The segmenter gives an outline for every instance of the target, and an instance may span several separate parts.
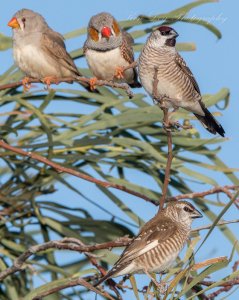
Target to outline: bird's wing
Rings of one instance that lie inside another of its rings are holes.
[[[135,237],[130,245],[124,250],[119,259],[115,264],[113,268],[103,277],[99,280],[96,286],[100,284],[107,279],[118,275],[121,271],[125,269],[138,257],[149,251],[154,248],[159,244],[163,244],[169,238],[176,233],[177,227],[169,218],[165,217],[160,220],[156,217],[155,217],[144,225],[141,230],[138,236]]]
[[[62,35],[52,30],[48,30],[48,31],[42,34],[41,45],[42,49],[49,55],[57,60],[57,62],[66,68],[72,71],[75,75],[80,75],[73,60],[66,50],[64,39]]]
[[[201,95],[200,90],[195,78],[194,77],[191,71],[186,64],[186,63],[182,57],[178,54],[177,54],[175,58],[175,61],[176,63],[182,71],[190,80],[198,94]]]
[[[134,58],[133,45],[134,41],[131,35],[127,32],[123,30],[122,31],[122,40],[121,51],[122,55],[126,61],[130,64],[134,62]]]
[[[163,243],[174,234],[177,229],[177,227],[172,221],[165,217],[164,219],[160,220],[153,218],[150,222],[146,223],[141,230],[138,236],[135,237],[133,241],[124,251],[116,264],[124,265],[154,248],[159,244]]]

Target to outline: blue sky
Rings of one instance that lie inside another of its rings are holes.
[[[217,40],[215,36],[207,30],[197,25],[191,25],[184,23],[178,23],[173,26],[180,35],[179,42],[195,42],[197,46],[197,51],[181,53],[192,70],[199,84],[202,93],[216,93],[221,87],[228,87],[231,91],[231,99],[229,108],[225,111],[222,111],[223,116],[218,118],[225,130],[228,141],[224,143],[221,151],[220,156],[227,165],[235,168],[239,167],[237,156],[239,150],[238,93],[238,73],[239,66],[238,53],[239,43],[237,31],[238,25],[236,21],[238,17],[239,2],[235,1],[228,1],[224,0],[217,3],[203,5],[193,10],[188,17],[196,17],[205,19],[217,26],[222,33],[222,40]],[[7,24],[11,17],[18,9],[25,8],[30,8],[42,14],[46,19],[49,25],[57,31],[63,34],[81,27],[85,27],[92,15],[102,11],[107,11],[111,13],[119,20],[135,17],[140,14],[151,15],[167,12],[191,1],[178,0],[157,1],[153,0],[123,1],[91,0],[88,5],[87,2],[72,0],[65,1],[47,0],[36,1],[28,0],[11,0],[4,4],[0,12],[0,32],[10,36],[11,31]],[[10,51],[0,53],[0,61],[2,70],[9,68],[13,61]],[[145,203],[140,203],[140,209],[142,212],[142,219],[147,220],[154,215],[154,208],[148,208]],[[69,51],[82,46],[82,40],[78,38],[66,42]],[[228,255],[231,247],[226,248],[226,253],[212,246],[212,253]],[[94,191],[89,183],[84,183],[86,187],[89,187],[89,193],[90,197],[95,197]],[[216,180],[222,185],[227,184],[219,174]],[[215,236],[215,242],[220,243],[220,233]],[[74,204],[75,194],[69,194],[64,197],[72,197]],[[202,131],[205,136],[210,137],[206,130]],[[227,214],[228,220],[234,214]],[[76,184],[78,179],[72,178]],[[81,61],[76,63],[81,65]],[[236,228],[235,225],[230,228]],[[144,179],[140,179],[143,183]],[[206,257],[201,256],[202,259]]]

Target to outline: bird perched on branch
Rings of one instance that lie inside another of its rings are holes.
[[[118,260],[113,267],[104,277],[100,279],[96,286],[110,278],[135,273],[145,273],[152,278],[150,273],[161,273],[170,267],[173,263],[189,237],[193,219],[202,217],[202,215],[191,203],[184,201],[172,201],[153,218],[143,226],[139,233],[125,249]]]
[[[125,31],[121,29],[114,17],[110,13],[102,12],[92,17],[89,22],[87,39],[84,45],[84,51],[89,67],[97,79],[106,80],[114,80],[127,83],[132,87],[139,87],[141,86],[137,78],[137,72],[135,67],[125,70],[123,69],[134,62],[134,58],[133,45],[134,41],[131,35]],[[92,78],[92,86],[96,79]]]
[[[143,48],[139,58],[139,74],[140,80],[143,86],[148,93],[167,108],[173,107],[174,111],[181,107],[193,113],[208,131],[214,134],[218,133],[223,137],[225,132],[223,128],[205,106],[202,99],[199,87],[192,73],[181,56],[180,56],[175,47],[178,34],[173,28],[166,26],[160,26],[153,32],[152,32]],[[155,76],[155,71],[157,74],[157,86],[155,90]]]
[[[64,77],[70,77],[74,78],[81,75],[71,57],[66,50],[63,36],[61,34],[54,31],[49,27],[45,20],[40,14],[28,9],[22,9],[17,12],[9,22],[8,26],[12,27],[13,31],[13,51],[14,59],[17,65],[27,76],[23,79],[23,84],[27,87],[30,78],[38,79],[41,80],[49,86],[52,83],[57,83],[57,78]],[[89,85],[82,83],[83,86],[89,89]]]

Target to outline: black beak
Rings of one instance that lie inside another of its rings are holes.
[[[198,218],[202,218],[204,216],[200,213],[202,212],[199,212],[199,211],[195,209],[192,217],[194,219]]]
[[[176,39],[179,35],[174,29],[174,36]]]

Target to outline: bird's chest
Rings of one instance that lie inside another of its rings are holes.
[[[152,273],[160,273],[168,269],[172,266],[176,259],[178,254],[178,252],[174,252],[176,253],[172,253],[166,257],[165,257],[163,262],[159,265],[156,264],[149,269],[149,272]]]
[[[86,57],[88,64],[94,75],[95,76],[99,79],[108,80],[112,80],[115,74],[116,68],[120,66],[120,67],[124,67],[128,65],[128,62],[122,57],[121,52],[119,47],[115,49],[103,52],[88,49],[86,53]]]
[[[54,76],[56,72],[55,69],[51,63],[47,58],[47,55],[38,47],[32,44],[25,44],[27,45],[15,46],[13,50],[14,59],[19,68],[28,76],[35,78],[40,78],[51,75]]]

